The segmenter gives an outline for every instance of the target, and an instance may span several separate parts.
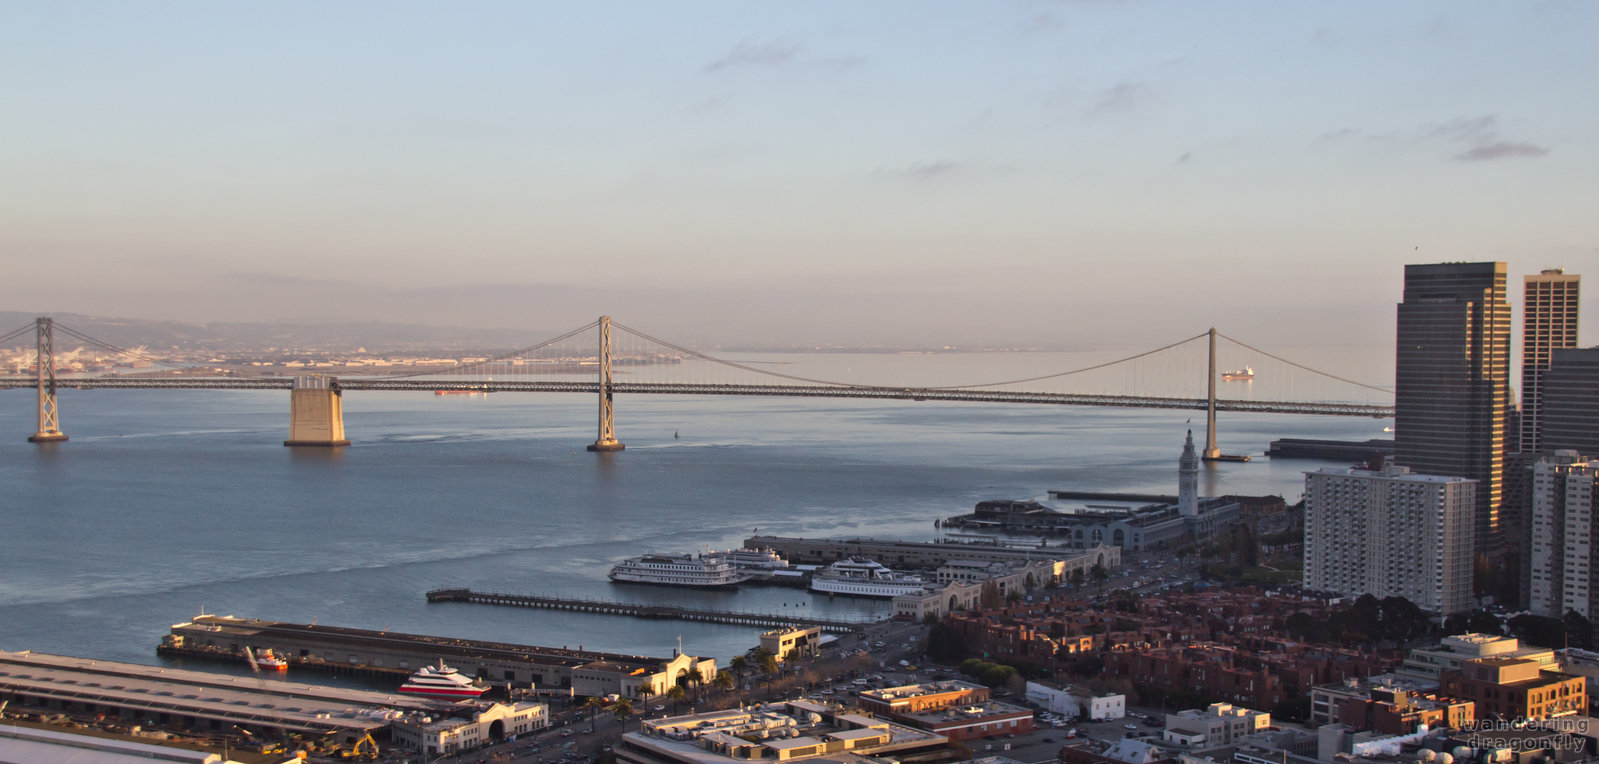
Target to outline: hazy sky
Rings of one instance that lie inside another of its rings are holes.
[[[0,2],[0,305],[5,309],[206,321],[368,319],[564,331],[606,312],[629,325],[681,341],[1146,346],[1190,336],[1211,325],[1264,347],[1390,346],[1404,262],[1508,260],[1518,308],[1521,275],[1559,264],[1588,278],[1583,342],[1599,343],[1599,99],[1599,3],[1063,1],[625,2]]]

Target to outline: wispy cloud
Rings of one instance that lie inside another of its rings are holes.
[[[1455,155],[1454,159],[1464,161],[1479,161],[1505,158],[1540,157],[1550,153],[1550,149],[1545,147],[1523,142],[1498,141],[1488,144],[1477,146]]]
[[[1021,22],[1020,28],[1023,33],[1050,33],[1058,31],[1064,27],[1064,21],[1058,16],[1049,12],[1039,12],[1028,17]]]
[[[1178,157],[1174,164],[1179,165],[1183,165],[1191,162],[1192,158],[1191,152],[1186,152],[1179,157]]]
[[[1487,115],[1473,118],[1460,117],[1433,127],[1427,131],[1426,137],[1448,141],[1464,148],[1450,158],[1459,161],[1482,161],[1498,159],[1529,158],[1541,157],[1551,152],[1549,148],[1522,141],[1505,140],[1500,135],[1496,115]]]
[[[725,56],[706,65],[703,70],[708,73],[738,68],[769,68],[783,65],[794,61],[801,51],[801,47],[795,42],[777,40],[764,43],[740,42]]]
[[[889,174],[899,177],[917,181],[931,181],[945,177],[957,171],[960,167],[959,163],[943,159],[929,162],[918,162],[899,168],[890,170]]]
[[[1123,113],[1132,111],[1150,100],[1153,94],[1148,85],[1142,82],[1122,82],[1102,92],[1098,101],[1091,110],[1092,114]]]
[[[1551,152],[1551,148],[1524,141],[1503,139],[1495,114],[1475,117],[1457,117],[1445,122],[1428,125],[1414,131],[1394,132],[1379,132],[1358,128],[1345,128],[1325,133],[1319,137],[1318,141],[1330,143],[1355,140],[1400,145],[1431,144],[1441,143],[1452,146],[1454,153],[1449,158],[1458,161],[1483,161],[1499,159],[1534,158],[1545,156]]]

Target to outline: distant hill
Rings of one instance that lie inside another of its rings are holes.
[[[72,313],[59,313],[50,315],[57,323],[105,342],[122,347],[145,346],[155,349],[173,349],[183,352],[208,351],[223,352],[258,351],[270,348],[342,352],[364,348],[369,352],[467,351],[502,352],[535,344],[560,332],[464,328],[392,323],[192,323],[90,316]],[[34,322],[37,314],[0,310],[0,336]],[[31,345],[34,337],[31,333],[7,345]],[[57,334],[58,349],[78,342]]]

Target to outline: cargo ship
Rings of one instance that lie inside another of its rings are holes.
[[[1221,378],[1225,381],[1250,381],[1254,378],[1254,373],[1251,367],[1247,366],[1240,370],[1232,370],[1224,371]]]

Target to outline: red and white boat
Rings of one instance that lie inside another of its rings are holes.
[[[254,668],[258,670],[279,671],[286,671],[288,667],[288,661],[278,655],[270,648],[253,651],[246,646],[246,654]]]
[[[433,697],[453,699],[476,699],[489,689],[462,675],[456,669],[446,666],[441,660],[437,666],[425,666],[415,673],[399,688],[399,692]]]

